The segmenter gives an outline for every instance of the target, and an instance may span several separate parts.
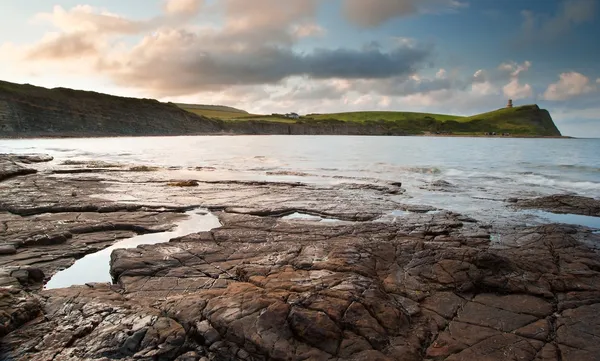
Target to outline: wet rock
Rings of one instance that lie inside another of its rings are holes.
[[[51,156],[46,154],[0,154],[0,158],[7,158],[11,160],[25,164],[40,163],[49,162],[55,159]]]
[[[25,292],[20,291],[13,289],[9,289],[0,287],[0,338],[4,337],[5,335],[42,315],[42,304],[35,298]]]
[[[1,181],[17,176],[25,175],[29,174],[33,174],[37,172],[37,170],[32,168],[28,168],[18,164],[13,160],[5,158],[0,157],[0,181]]]
[[[192,169],[199,171],[214,171],[218,170],[214,167],[200,166],[196,167],[195,167]]]
[[[173,187],[196,187],[200,184],[197,181],[193,180],[188,180],[186,181],[176,181],[170,182],[166,185]]]
[[[344,183],[336,187],[338,188],[342,188],[358,190],[374,190],[382,193],[389,194],[402,194],[406,191],[397,185],[402,183],[390,183],[389,185],[369,183]]]
[[[544,197],[525,200],[520,200],[515,203],[515,207],[523,209],[537,209],[555,213],[574,214],[600,217],[600,200],[586,197],[571,195],[553,195]]]
[[[11,255],[16,253],[17,251],[15,246],[11,244],[2,244],[4,245],[0,245],[0,255]]]
[[[444,180],[437,180],[427,184],[426,186],[422,187],[422,189],[433,191],[442,192],[453,192],[457,190],[457,186],[453,184]]]
[[[311,174],[302,172],[290,171],[267,171],[266,173],[267,175],[280,176],[289,176],[304,177],[311,176]]]
[[[129,168],[129,171],[134,172],[152,172],[160,170],[160,168],[159,167],[149,166],[134,166]]]
[[[196,329],[199,334],[203,339],[205,345],[209,346],[213,344],[221,339],[221,337],[217,330],[213,328],[207,320],[204,320],[196,325]]]

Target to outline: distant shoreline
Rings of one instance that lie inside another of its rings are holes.
[[[180,137],[203,136],[291,136],[288,134],[251,134],[229,133],[207,133],[185,134],[163,134],[141,135],[108,134],[98,135],[81,134],[65,135],[26,135],[12,136],[0,135],[0,140],[39,139],[74,139],[97,138],[129,138],[152,137]],[[513,135],[506,136],[496,135],[475,135],[453,134],[422,134],[400,135],[377,135],[367,134],[363,135],[325,134],[321,134],[315,135],[307,134],[305,135],[290,135],[293,136],[334,136],[339,137],[343,136],[362,137],[421,137],[444,138],[482,138],[505,139],[512,139],[516,138],[523,139],[582,139],[577,137],[565,136],[545,136]]]

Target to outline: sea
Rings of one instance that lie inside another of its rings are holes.
[[[29,139],[0,140],[0,153],[42,153],[51,155],[55,158],[49,167],[67,160],[96,161],[129,165],[155,166],[184,174],[188,179],[207,180],[249,180],[299,182],[321,185],[330,185],[361,182],[374,183],[401,182],[407,193],[391,197],[399,203],[410,205],[424,205],[467,215],[489,224],[513,222],[528,225],[556,222],[588,226],[597,232],[600,228],[600,217],[561,215],[539,211],[515,210],[507,200],[514,198],[520,199],[555,194],[569,194],[600,198],[600,139],[549,139],[428,137],[311,136],[285,136],[214,136]],[[139,236],[77,261],[74,266],[56,274],[46,287],[53,288],[88,282],[110,282],[108,260],[113,249],[167,241],[174,234],[166,232],[152,237]],[[218,219],[201,212],[174,232],[209,230],[218,226]],[[103,271],[85,272],[81,270],[96,268]]]
[[[504,216],[506,207],[505,200],[512,198],[525,198],[554,194],[573,194],[596,198],[600,198],[600,139],[547,139],[515,138],[326,136],[276,136],[212,136],[28,139],[0,140],[0,153],[45,153],[55,157],[55,162],[70,160],[86,160],[200,170],[189,175],[197,179],[292,181],[321,184],[334,184],[348,182],[401,182],[407,191],[402,201],[411,204],[425,205],[482,217]],[[440,181],[448,182],[446,189],[433,186]]]

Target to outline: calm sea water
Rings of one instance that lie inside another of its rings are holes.
[[[560,193],[570,193],[599,198],[600,194],[600,139],[516,139],[492,138],[392,137],[307,136],[197,136],[193,137],[161,137],[0,140],[0,153],[47,153],[54,156],[57,163],[69,159],[91,160],[185,168],[214,167],[214,172],[196,172],[197,179],[249,179],[299,181],[319,183],[336,183],[361,180],[402,181],[408,194],[398,200],[405,203],[424,204],[481,217],[511,217],[503,199],[514,197],[527,197]],[[428,190],[428,184],[442,179],[454,186],[450,191]],[[303,172],[302,176],[269,175],[268,173],[282,171]]]

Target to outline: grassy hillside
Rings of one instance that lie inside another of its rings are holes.
[[[317,120],[321,120],[334,119],[342,121],[363,123],[371,121],[390,121],[392,122],[407,121],[418,119],[432,118],[438,121],[444,121],[461,118],[460,116],[427,113],[405,112],[379,111],[364,111],[360,112],[335,113],[325,114],[311,114],[306,117]]]
[[[185,110],[193,113],[197,115],[213,118],[225,120],[248,116],[251,114],[243,110],[231,107],[218,105],[189,104],[176,103],[177,106]]]
[[[337,113],[321,114],[309,114],[296,120],[286,118],[282,115],[256,115],[227,112],[216,112],[204,110],[194,112],[208,117],[237,122],[247,121],[262,122],[271,122],[297,124],[341,124],[385,127],[395,134],[399,133],[414,134],[445,134],[468,135],[483,135],[487,133],[491,133],[527,136],[561,136],[560,131],[556,127],[549,113],[535,105],[526,105],[518,107],[498,109],[494,111],[467,117],[463,116],[441,114],[408,112],[372,111]]]

